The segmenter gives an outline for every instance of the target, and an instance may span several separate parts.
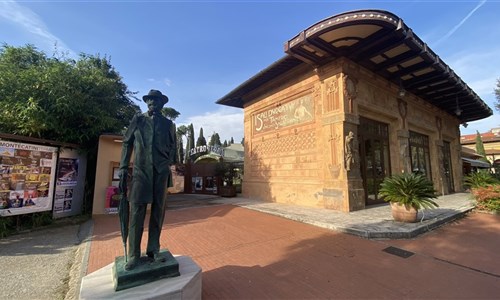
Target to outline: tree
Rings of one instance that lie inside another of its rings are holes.
[[[175,120],[180,114],[180,112],[179,112],[173,108],[169,107],[163,107],[161,111],[164,116],[172,121],[176,121]]]
[[[500,111],[500,79],[497,79],[497,84],[495,90],[494,90],[497,101],[495,104],[496,109]]]
[[[244,145],[244,136],[241,141],[241,144]]]
[[[179,164],[183,164],[185,160],[185,156],[183,142],[183,137],[187,135],[188,129],[189,128],[184,125],[182,125],[178,127],[176,131],[177,145],[177,152],[178,160]]]
[[[21,135],[78,144],[85,149],[94,147],[97,143],[99,136],[105,132],[119,133],[127,126],[134,114],[140,111],[138,106],[133,103],[133,93],[129,91],[107,57],[103,57],[83,54],[76,60],[65,58],[48,57],[33,46],[15,47],[4,45],[0,49],[0,119],[0,131]]]
[[[93,192],[94,188],[97,156],[97,148],[99,136],[104,133],[121,133],[128,125],[134,114],[141,111],[133,101],[135,97],[122,80],[119,74],[111,64],[110,59],[105,56],[82,54],[76,60],[60,56],[49,57],[32,45],[15,47],[4,44],[0,49],[0,131],[24,136],[42,138],[61,142],[78,144],[87,154],[87,167],[83,210],[85,214],[92,211]]]
[[[234,144],[234,140],[232,136],[229,143],[231,144]]]
[[[187,136],[187,140],[188,140],[186,148],[186,157],[185,162],[187,162],[190,160],[190,156],[189,154],[190,150],[194,148],[195,147],[194,138],[194,128],[192,122],[188,127]]]
[[[200,127],[200,130],[198,138],[196,144],[197,148],[199,146],[206,146],[207,144],[205,137],[203,135],[203,129],[204,128]]]
[[[479,159],[489,163],[488,159],[486,158],[486,154],[483,142],[480,134],[479,131],[476,131],[476,150],[477,154],[481,155],[482,157]]]
[[[214,132],[211,136],[210,140],[208,144],[211,146],[221,146],[221,143],[219,134]]]
[[[223,144],[223,147],[228,147],[228,143],[226,139]]]

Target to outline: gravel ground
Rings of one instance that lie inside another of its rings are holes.
[[[53,225],[44,229],[14,235],[0,240],[0,281],[2,285],[0,292],[0,299],[51,299],[77,299],[82,275],[82,264],[87,245],[86,241],[92,225],[92,221],[88,221],[79,225]]]

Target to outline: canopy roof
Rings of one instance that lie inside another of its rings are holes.
[[[307,28],[285,43],[285,51],[287,55],[257,74],[217,101],[221,104],[243,108],[244,104],[243,96],[267,82],[301,65],[309,64],[316,68],[340,57],[345,57],[370,70],[428,102],[465,122],[486,118],[493,113],[486,103],[445,63],[398,17],[390,12],[379,10],[359,10],[339,14],[323,20]]]
[[[476,160],[468,158],[462,157],[462,161],[468,163],[473,167],[488,168],[492,167],[489,164],[485,162],[480,160]]]

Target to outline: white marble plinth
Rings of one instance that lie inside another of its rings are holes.
[[[113,263],[83,277],[80,292],[80,299],[171,299],[201,299],[202,279],[202,270],[189,256],[174,256],[179,264],[180,276],[162,279],[139,286],[115,292],[114,290],[112,269]]]

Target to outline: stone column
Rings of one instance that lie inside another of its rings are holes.
[[[344,171],[346,175],[346,192],[347,200],[345,204],[345,209],[349,211],[359,210],[365,208],[365,194],[363,186],[363,181],[361,176],[360,165],[359,144],[358,134],[359,116],[347,113],[345,114],[344,129]]]
[[[397,133],[398,138],[399,154],[399,172],[402,173],[410,173],[412,172],[411,167],[410,152],[409,137],[409,131],[406,129],[400,129]]]
[[[349,211],[359,210],[365,208],[365,194],[360,169],[359,142],[358,135],[359,119],[357,103],[356,99],[358,95],[358,79],[351,75],[343,73],[342,80],[342,88],[344,120],[343,125],[343,157],[345,180],[345,193],[346,198],[344,204],[344,210]]]

